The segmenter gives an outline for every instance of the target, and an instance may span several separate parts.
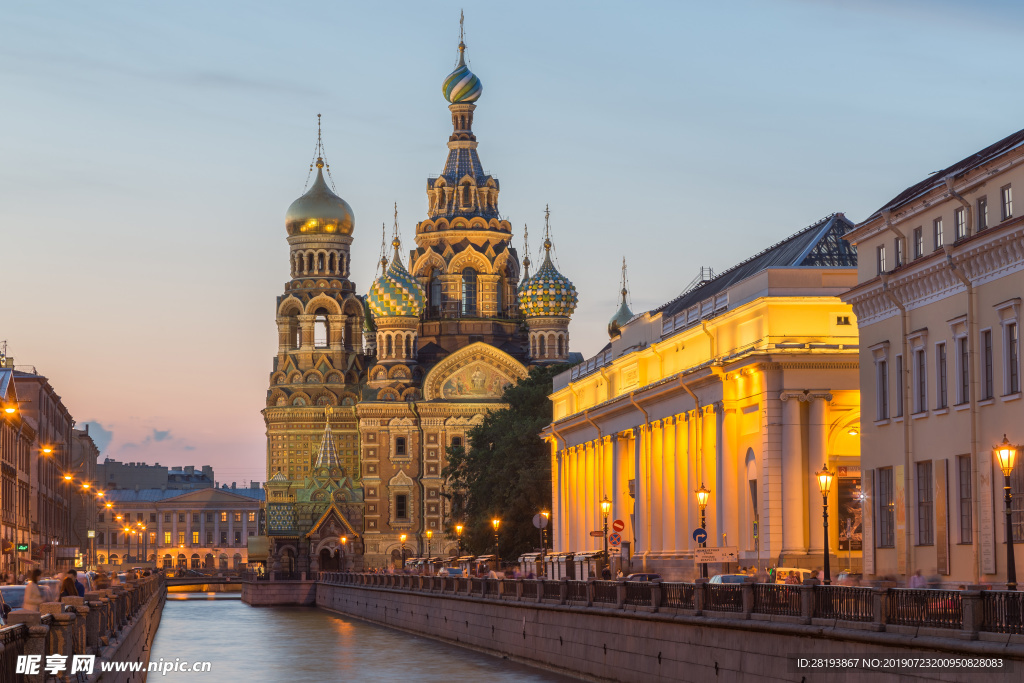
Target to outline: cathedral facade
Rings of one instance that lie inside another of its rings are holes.
[[[380,274],[362,297],[348,278],[354,225],[352,208],[326,185],[322,155],[315,162],[317,176],[310,190],[291,205],[286,218],[292,278],[277,302],[279,345],[264,413],[267,429],[267,529],[270,567],[284,571],[398,566],[404,556],[454,554],[459,540],[447,532],[454,523],[443,475],[448,447],[465,445],[468,431],[500,403],[505,387],[527,376],[529,365],[565,362],[569,357],[568,323],[577,303],[576,290],[551,261],[550,228],[546,225],[544,262],[533,277],[512,245],[512,225],[498,212],[499,180],[483,172],[471,123],[483,86],[465,63],[465,43],[459,42],[459,63],[441,86],[454,124],[443,172],[427,180],[427,217],[416,225],[414,248],[403,254],[396,216],[391,253],[381,259]]]

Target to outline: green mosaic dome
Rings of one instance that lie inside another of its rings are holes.
[[[546,242],[545,246],[548,250],[544,262],[537,273],[524,282],[519,291],[520,310],[527,317],[568,317],[572,315],[578,302],[577,290],[570,280],[557,271],[550,258],[550,243]]]
[[[371,286],[366,299],[374,318],[401,317],[419,317],[425,305],[425,293],[417,280],[406,269],[402,263],[396,245],[394,258],[384,274],[377,278]]]

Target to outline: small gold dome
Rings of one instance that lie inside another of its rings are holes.
[[[325,234],[351,235],[354,228],[354,214],[350,205],[332,191],[327,185],[323,176],[323,162],[318,158],[316,179],[308,191],[292,203],[286,214],[286,227],[288,235]]]

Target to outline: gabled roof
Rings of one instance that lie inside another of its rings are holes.
[[[854,268],[857,263],[856,249],[840,238],[855,227],[842,213],[835,213],[815,223],[692,289],[658,308],[651,310],[651,315],[661,312],[666,318],[718,294],[735,284],[769,268],[806,267],[821,267]]]
[[[16,383],[13,381],[14,373],[13,369],[7,368],[0,368],[0,401],[9,402],[17,402]]]
[[[862,223],[866,223],[877,217],[885,209],[893,210],[938,187],[945,185],[945,178],[950,176],[957,177],[1002,155],[1024,144],[1024,130],[1020,130],[977,152],[957,162],[946,168],[931,174],[919,182],[909,187],[878,209]]]

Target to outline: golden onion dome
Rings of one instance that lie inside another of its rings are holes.
[[[350,205],[329,188],[323,177],[323,159],[317,158],[317,177],[308,191],[290,205],[286,215],[286,227],[288,235],[325,234],[352,235],[354,227],[354,214]]]

